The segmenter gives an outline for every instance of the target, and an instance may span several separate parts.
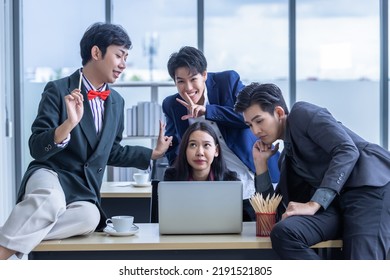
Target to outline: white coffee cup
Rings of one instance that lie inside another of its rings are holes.
[[[117,232],[129,232],[133,226],[134,218],[133,216],[126,216],[122,215],[120,216],[114,216],[106,220],[106,225],[112,228]]]
[[[135,173],[134,175],[133,173],[133,178],[136,184],[146,184],[148,182],[149,178],[149,174],[147,173]]]

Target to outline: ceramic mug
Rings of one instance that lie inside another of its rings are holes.
[[[110,227],[116,231],[117,232],[129,232],[133,226],[134,218],[133,216],[129,216],[122,215],[118,216],[114,216],[106,220],[106,225]]]
[[[136,184],[146,184],[148,182],[149,178],[149,174],[147,173],[135,173],[133,176],[133,178]]]

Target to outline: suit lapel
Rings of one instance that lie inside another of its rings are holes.
[[[83,117],[80,122],[80,126],[88,142],[92,148],[93,151],[96,147],[99,141],[96,131],[96,130],[92,113],[89,102],[87,96],[86,91],[84,87],[82,87],[82,91],[84,99],[84,113]]]
[[[171,114],[171,115],[176,117],[175,123],[176,121],[177,123],[177,128],[179,129],[178,133],[179,135],[183,135],[187,128],[188,128],[189,124],[188,120],[181,120],[181,117],[184,115],[188,114],[188,112],[185,106],[181,105],[180,103],[176,101],[176,97],[184,101],[178,93],[177,95],[172,102],[173,102],[171,107],[170,110],[172,111]],[[181,136],[179,138],[181,141]]]
[[[114,97],[115,96],[111,93],[109,97],[105,101],[104,117],[101,135],[100,134],[100,138],[96,137],[97,141],[96,146],[94,149],[93,153],[90,158],[92,160],[101,154],[100,152],[102,149],[104,150],[108,143],[113,142],[117,134],[113,135],[113,133],[116,129],[111,125],[118,122],[117,118],[117,114],[118,110],[124,110],[120,108],[117,108],[118,103]],[[96,136],[96,131],[95,134]]]
[[[208,93],[208,95],[207,93],[208,99],[210,104],[219,104],[218,99],[218,94],[214,94],[215,89],[214,88],[216,84],[214,80],[214,77],[212,73],[209,73],[206,81],[206,85]]]
[[[107,98],[105,102],[104,117],[103,123],[102,130],[99,143],[105,143],[107,139],[111,137],[112,138],[113,131],[113,127],[109,125],[115,123],[115,112],[119,109],[115,107],[117,103],[113,100],[113,96],[112,95]]]
[[[96,134],[96,131],[92,113],[87,96],[86,89],[82,84],[81,93],[83,94],[84,100],[83,104],[84,106],[84,113],[82,118],[79,124],[81,129],[85,136],[92,149],[95,149],[98,142],[98,138]],[[69,93],[74,89],[78,87],[79,79],[80,77],[79,70],[77,70],[71,75],[69,85]]]

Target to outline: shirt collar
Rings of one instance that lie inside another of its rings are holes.
[[[91,82],[87,79],[85,75],[82,76],[83,84],[85,87],[87,91],[87,92],[91,90],[99,91],[103,91],[107,89],[107,83],[104,83],[100,88],[96,89],[94,87]],[[82,72],[82,68],[81,67],[80,72]]]
[[[204,104],[200,104],[198,105],[202,105],[204,106],[209,104],[208,93],[207,86],[205,86],[204,92],[203,97],[204,95]]]

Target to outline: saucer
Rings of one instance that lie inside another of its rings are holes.
[[[110,183],[110,187],[127,187],[131,186],[131,183],[127,182],[118,182],[116,183]]]
[[[130,231],[126,232],[118,232],[114,229],[109,226],[105,227],[103,231],[108,234],[112,236],[130,236],[135,234],[139,231],[139,227],[134,224],[133,225]],[[110,225],[112,225],[111,223]]]
[[[137,187],[150,187],[151,185],[151,183],[149,182],[141,184],[133,183],[131,184],[132,186]]]

